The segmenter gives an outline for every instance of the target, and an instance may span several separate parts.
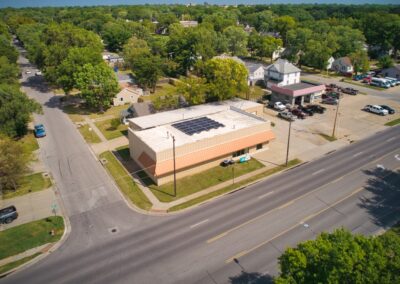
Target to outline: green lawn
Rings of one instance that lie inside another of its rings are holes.
[[[113,106],[109,108],[104,112],[103,113],[95,112],[94,112],[90,114],[90,118],[95,119],[107,116],[112,116],[117,118],[121,117],[120,116],[121,111],[127,109],[129,106],[129,104],[124,104],[126,105],[117,106]]]
[[[110,151],[108,151],[101,154],[100,157],[102,159],[106,159],[107,161],[105,167],[110,174],[114,179],[119,188],[127,198],[129,198],[133,204],[145,210],[149,210],[152,206],[151,202],[147,198],[135,183],[130,175]]]
[[[170,208],[168,211],[171,212],[181,210],[202,202],[225,193],[230,192],[237,189],[250,183],[266,177],[283,170],[292,167],[301,163],[301,161],[297,159],[289,161],[288,166],[282,165],[276,167],[268,170],[264,172],[242,181],[228,186],[219,190],[210,193],[175,206]]]
[[[14,227],[0,232],[0,259],[2,259],[21,253],[29,249],[34,248],[49,243],[55,242],[59,240],[63,234],[64,230],[64,222],[62,217],[58,216],[53,216],[41,220],[35,221]],[[54,228],[55,234],[53,237],[50,233]]]
[[[398,124],[400,124],[400,118],[393,120],[386,123],[385,122],[385,126],[394,126]]]
[[[159,186],[153,184],[149,184],[149,187],[155,196],[162,202],[169,202],[197,192],[225,181],[231,180],[233,176],[232,166],[226,167],[218,166],[202,172],[182,178],[177,180],[177,196],[173,196],[174,192],[174,183],[172,182]],[[245,163],[236,163],[234,166],[234,175],[237,177],[263,167],[263,164],[254,159],[252,159]],[[145,182],[149,182],[149,179],[145,179]]]
[[[35,137],[34,136],[33,131],[29,131],[27,134],[20,139],[18,141],[21,143],[25,153],[31,153],[36,150],[40,148],[39,147],[38,143]]]
[[[110,119],[106,120],[95,122],[95,124],[98,128],[108,140],[114,139],[127,134],[128,125],[120,124],[116,128],[111,125],[112,120],[114,119]]]
[[[116,148],[116,150],[120,157],[125,161],[129,161],[131,158],[130,159],[130,154],[129,145],[125,145],[127,146],[123,146]]]
[[[64,112],[67,113],[70,118],[73,122],[81,122],[85,120],[85,117],[89,116],[91,119],[95,119],[107,116],[112,116],[118,118],[119,118],[120,114],[121,111],[128,108],[129,105],[125,105],[113,107],[111,107],[102,113],[98,112],[97,110],[91,109],[88,108],[83,105],[68,105],[63,107]]]
[[[32,255],[21,259],[14,262],[9,263],[0,267],[0,275],[9,271],[27,262],[40,255],[41,253],[39,252]]]
[[[3,195],[3,199],[7,199],[12,198],[34,192],[40,191],[48,188],[51,186],[51,182],[50,178],[47,178],[43,177],[42,173],[36,173],[23,177],[20,183],[20,185],[16,191],[4,191]]]
[[[100,143],[101,141],[101,140],[96,133],[92,130],[90,132],[89,127],[90,129],[89,125],[83,125],[83,126],[79,128],[79,131],[86,141],[87,142],[92,144],[96,143]]]
[[[154,93],[150,93],[150,95],[142,97],[144,101],[152,101],[158,97],[167,95],[168,94],[175,94],[176,92],[176,88],[174,85],[167,83],[160,83],[162,84],[157,84],[156,89]]]

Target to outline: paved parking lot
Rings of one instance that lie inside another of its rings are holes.
[[[295,158],[302,157],[306,159],[310,159],[373,134],[386,128],[385,123],[400,117],[400,103],[385,98],[381,98],[376,96],[364,95],[350,96],[352,95],[344,95],[340,102],[335,136],[338,138],[338,141],[331,142],[322,137],[321,134],[332,135],[335,114],[337,106],[327,105],[322,105],[328,109],[324,114],[316,114],[303,120],[297,120],[292,124],[290,148],[290,159]],[[272,129],[277,137],[275,141],[271,142],[268,150],[255,154],[255,157],[267,165],[284,163],[286,156],[287,139],[289,122],[277,117],[278,112],[272,109],[264,108],[264,117],[272,122],[276,125]],[[396,110],[396,113],[392,115],[382,116],[366,112],[362,110],[366,104],[385,104],[390,106]]]

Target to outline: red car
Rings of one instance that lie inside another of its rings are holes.
[[[301,110],[299,109],[294,109],[290,111],[292,112],[292,114],[296,116],[300,119],[305,119],[308,115]]]

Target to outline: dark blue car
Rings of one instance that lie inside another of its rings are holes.
[[[43,124],[38,124],[34,126],[34,131],[35,137],[39,138],[44,137],[46,136],[46,132],[44,127]]]

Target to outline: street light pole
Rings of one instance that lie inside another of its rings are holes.
[[[176,187],[176,169],[175,152],[175,138],[176,137],[172,136],[173,142],[173,168],[174,184],[174,194],[175,198],[177,194]]]
[[[288,166],[289,154],[290,142],[291,130],[291,126],[292,122],[293,121],[289,120],[288,138],[287,145],[286,161],[286,167]]]
[[[336,127],[338,114],[340,102],[340,94],[338,97],[338,102],[336,110],[334,122],[332,134],[332,138],[336,137],[335,136]]]

